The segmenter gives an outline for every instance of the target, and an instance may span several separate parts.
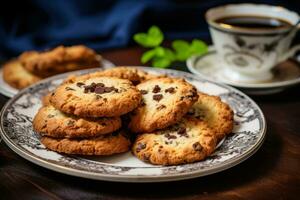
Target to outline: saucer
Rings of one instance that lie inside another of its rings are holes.
[[[272,71],[273,75],[273,79],[266,81],[268,82],[253,83],[235,82],[227,78],[225,74],[225,69],[220,67],[221,60],[217,56],[216,52],[212,46],[208,53],[204,55],[198,56],[193,56],[187,60],[187,66],[190,71],[195,74],[201,77],[206,79],[223,83],[236,87],[242,90],[246,93],[254,95],[260,95],[273,94],[300,83],[300,57],[293,59],[289,59],[281,63],[274,67]]]

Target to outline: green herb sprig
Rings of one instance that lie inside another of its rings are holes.
[[[153,67],[161,68],[165,68],[170,66],[173,62],[178,61],[182,62],[186,60],[193,55],[201,55],[207,53],[208,47],[206,43],[200,40],[195,39],[190,43],[184,40],[174,40],[172,43],[172,49],[160,46],[164,39],[164,35],[160,28],[156,26],[151,26],[147,33],[138,33],[133,36],[134,41],[140,45],[146,48],[151,48],[142,54],[141,61],[144,64],[150,61]]]

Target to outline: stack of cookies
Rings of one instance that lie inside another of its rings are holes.
[[[120,116],[132,111],[138,106],[141,100],[141,94],[137,89],[129,80],[106,76],[100,77],[94,77],[82,76],[67,81],[61,85],[52,93],[44,99],[44,105],[38,112],[33,121],[33,126],[35,130],[41,134],[41,142],[48,148],[55,151],[71,154],[92,155],[110,155],[127,151],[130,149],[130,142],[126,135],[125,131],[121,129],[121,120]]]
[[[182,79],[163,76],[152,75],[140,70],[130,67],[119,67],[81,76],[70,77],[52,93],[44,98],[44,105],[35,116],[34,123],[34,129],[42,135],[41,142],[49,149],[63,153],[87,155],[108,155],[127,151],[131,149],[132,153],[138,158],[146,162],[161,165],[175,165],[203,160],[214,152],[217,143],[233,130],[233,112],[227,104],[221,101],[219,97],[212,96],[199,92],[194,86]],[[131,141],[125,136],[124,132],[130,135]]]
[[[4,64],[3,71],[3,79],[11,86],[17,89],[21,89],[26,87],[42,79],[56,74],[77,70],[97,67],[101,66],[101,57],[93,50],[82,45],[68,47],[60,46],[48,51],[40,52],[34,51],[30,51],[22,53],[18,58],[10,61]]]

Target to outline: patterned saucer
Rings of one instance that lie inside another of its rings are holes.
[[[225,77],[224,73],[225,69],[220,67],[220,61],[217,56],[216,52],[211,45],[210,50],[207,54],[200,56],[196,56],[192,57],[187,60],[187,66],[190,71],[195,74],[201,77],[206,79],[215,81],[233,86],[239,89],[248,94],[259,95],[263,95],[276,93],[281,91],[287,88],[300,83],[300,58],[293,60],[288,60],[278,65],[274,68],[272,72],[274,76],[273,79],[267,82],[257,83],[250,83],[234,82]]]
[[[40,143],[38,134],[33,131],[32,126],[32,120],[39,107],[41,106],[41,97],[61,83],[64,78],[70,73],[60,75],[46,79],[30,87],[23,90],[12,98],[2,109],[1,118],[1,136],[6,143],[11,149],[24,158],[36,164],[55,171],[70,175],[93,179],[102,180],[124,182],[155,182],[172,181],[193,178],[215,173],[227,169],[236,165],[247,159],[257,151],[262,144],[266,133],[266,123],[262,112],[255,102],[243,93],[231,87],[205,80],[189,73],[172,70],[159,69],[140,67],[144,70],[156,74],[167,74],[171,76],[184,78],[188,81],[196,86],[200,91],[215,95],[219,95],[223,100],[229,104],[234,111],[234,134],[228,136],[218,148],[213,155],[202,161],[194,163],[175,166],[156,166],[142,162],[132,155],[130,152],[118,155],[105,157],[87,156],[72,156],[61,154],[48,150]],[[84,70],[79,73],[86,73],[94,70]]]
[[[19,90],[12,87],[5,82],[3,78],[3,71],[1,67],[0,70],[0,93],[8,97],[12,97],[19,92]],[[102,59],[102,65],[104,69],[110,68],[115,66],[111,61],[104,59]]]

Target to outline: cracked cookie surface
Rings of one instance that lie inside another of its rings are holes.
[[[133,154],[143,161],[159,165],[175,165],[194,162],[199,161],[204,159],[208,156],[215,150],[216,144],[216,139],[214,131],[208,126],[206,122],[200,120],[193,117],[185,116],[181,121],[174,125],[163,130],[156,131],[152,133],[145,133],[137,136],[137,138],[134,143],[132,149]]]
[[[79,138],[96,137],[104,134],[108,134],[117,130],[121,127],[121,120],[119,117],[107,118],[81,118],[69,115],[67,115],[53,107],[52,105],[48,105],[39,109],[38,113],[34,116],[33,124],[34,130],[40,133],[41,135],[59,138]]]
[[[141,93],[143,97],[140,106],[133,111],[130,118],[129,128],[131,131],[136,133],[151,132],[158,129],[162,129],[174,124],[182,118],[187,112],[191,107],[198,97],[196,88],[182,79],[170,78],[159,78],[146,81],[138,85],[137,86]]]

